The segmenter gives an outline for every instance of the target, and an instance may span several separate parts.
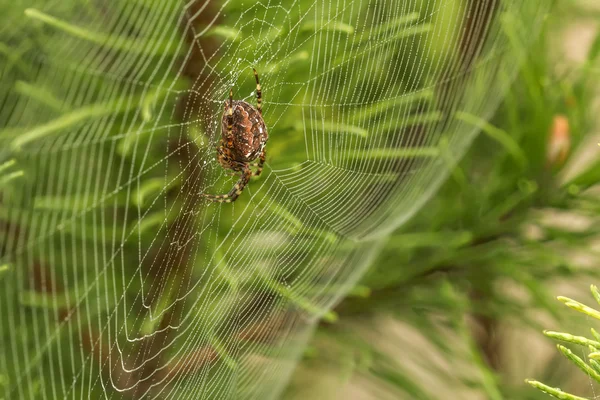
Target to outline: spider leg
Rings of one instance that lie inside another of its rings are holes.
[[[252,172],[248,165],[246,164],[238,181],[234,186],[229,192],[229,193],[224,195],[220,195],[202,194],[202,196],[210,201],[215,202],[221,202],[230,203],[235,201],[243,191],[245,187],[248,183],[252,174]]]
[[[265,163],[266,154],[266,150],[264,149],[263,149],[259,157],[259,162],[257,163],[252,164],[253,167],[257,167],[257,169],[255,173],[252,175],[256,176],[259,176],[262,172],[264,163]]]
[[[258,75],[256,69],[253,68],[253,70],[256,82],[256,92],[257,104],[257,108],[260,114],[262,115],[262,93]]]
[[[233,139],[233,132],[232,134],[234,118],[233,117],[233,96],[232,89],[230,89],[229,100],[229,106],[227,112],[227,138],[229,147],[232,147],[231,146]]]

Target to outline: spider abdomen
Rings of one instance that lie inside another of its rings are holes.
[[[244,101],[233,101],[233,122],[231,130],[231,136],[228,137],[228,118],[229,101],[226,101],[224,107],[225,110],[222,119],[222,142],[228,151],[228,156],[233,162],[244,163],[250,162],[256,159],[262,152],[268,139],[268,135],[265,123],[259,111],[252,105]]]

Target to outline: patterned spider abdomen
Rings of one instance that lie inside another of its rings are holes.
[[[253,161],[260,155],[264,148],[268,139],[268,135],[265,123],[259,111],[250,104],[244,101],[233,100],[233,109],[231,137],[228,137],[228,116],[230,104],[227,100],[224,105],[224,113],[222,119],[222,137],[219,149],[219,161],[224,168],[236,170],[241,170],[244,164]]]

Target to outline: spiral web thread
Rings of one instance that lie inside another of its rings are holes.
[[[198,1],[185,4],[167,0],[93,1],[17,1],[5,6],[0,25],[0,250],[0,391],[6,398],[31,399],[77,398],[158,399],[273,398],[280,394],[318,318],[334,319],[328,310],[348,291],[377,253],[381,239],[408,219],[438,188],[501,99],[550,7],[544,0],[371,0]],[[264,117],[270,134],[266,167],[234,204],[206,203],[201,193],[226,194],[236,181],[215,160],[225,98],[233,87],[235,98],[255,104],[253,66],[262,78]]]

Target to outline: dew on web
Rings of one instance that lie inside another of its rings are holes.
[[[6,106],[0,110],[0,174],[14,173],[7,182],[0,176],[0,266],[13,266],[0,274],[0,326],[8,331],[0,341],[0,371],[9,371],[8,398],[271,399],[282,391],[313,327],[360,277],[377,250],[376,242],[406,221],[443,182],[480,127],[497,106],[526,53],[507,37],[527,47],[539,29],[550,3],[543,0],[467,2],[466,9],[449,0],[324,1],[320,0],[179,2],[168,0],[110,1],[110,7],[35,0],[27,10],[0,20],[23,36],[10,41],[16,61],[3,74],[0,94]],[[231,88],[256,106],[256,89],[252,68],[260,72],[264,121],[270,136],[264,170],[234,203],[207,204],[199,193],[226,193],[232,182],[217,162],[216,147],[220,140],[223,105]]]

